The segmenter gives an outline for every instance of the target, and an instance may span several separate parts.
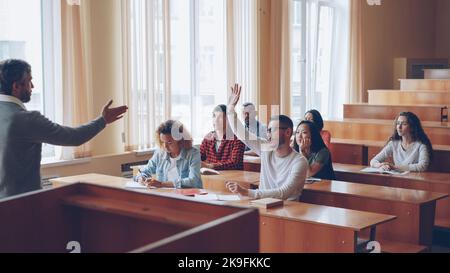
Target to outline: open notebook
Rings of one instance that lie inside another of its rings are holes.
[[[368,173],[380,173],[385,174],[400,175],[404,175],[409,173],[409,171],[404,171],[404,172],[396,170],[391,170],[389,171],[383,170],[380,168],[367,167],[367,168],[362,169],[361,172]]]
[[[147,189],[148,187],[140,183],[133,181],[127,181],[125,187],[125,188],[136,189]]]

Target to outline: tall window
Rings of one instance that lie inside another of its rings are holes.
[[[55,89],[61,90],[59,85],[60,79],[55,71],[60,71],[57,45],[59,36],[58,28],[59,12],[59,1],[47,0],[38,1],[36,0],[0,0],[0,60],[14,58],[26,60],[32,67],[33,80],[34,88],[32,94],[31,101],[26,104],[27,110],[32,110],[39,111],[52,120],[56,120],[56,114],[54,96]],[[43,157],[55,157],[55,146],[43,144]]]
[[[206,133],[212,129],[212,111],[215,105],[226,102],[226,71],[225,52],[226,48],[225,17],[225,0],[170,0],[171,26],[171,59],[171,118],[182,121],[191,131],[195,139],[201,139]]]
[[[190,130],[197,143],[208,131],[212,131],[212,111],[215,105],[221,103],[226,103],[227,94],[226,79],[226,24],[225,17],[226,11],[225,0],[129,0],[123,2],[123,9],[126,13],[125,18],[129,18],[124,32],[127,43],[125,54],[127,86],[127,103],[130,109],[130,114],[128,118],[128,150],[145,150],[155,145],[154,132],[159,123],[169,118],[179,120]]]
[[[348,47],[347,43],[348,0],[338,0],[334,1],[326,0],[292,0],[292,7],[290,16],[291,20],[291,103],[292,115],[295,120],[301,119],[306,111],[313,108],[319,110],[325,118],[339,117],[342,113],[342,105],[344,100],[347,65]]]

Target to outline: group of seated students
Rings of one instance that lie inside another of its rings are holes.
[[[306,179],[310,177],[330,180],[335,179],[330,150],[331,134],[323,129],[323,119],[317,110],[309,110],[294,131],[294,124],[288,116],[282,115],[272,116],[267,127],[255,120],[255,106],[250,103],[243,104],[244,125],[238,120],[235,108],[240,98],[242,88],[236,84],[231,90],[228,105],[219,105],[213,109],[213,130],[203,140],[199,150],[192,145],[192,137],[180,122],[171,120],[165,122],[158,127],[155,135],[159,148],[145,167],[141,169],[135,180],[152,187],[197,188],[202,188],[200,168],[205,167],[217,170],[243,170],[244,151],[250,150],[261,158],[261,168],[259,188],[254,190],[245,188],[233,181],[229,181],[225,184],[229,191],[256,199],[269,197],[295,201],[301,195]],[[385,170],[426,171],[432,158],[432,146],[416,115],[409,112],[401,112],[396,120],[394,132],[381,152],[371,160],[370,166]]]

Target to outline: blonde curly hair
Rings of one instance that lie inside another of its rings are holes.
[[[160,135],[162,134],[167,135],[171,135],[177,142],[180,148],[189,149],[193,147],[193,141],[190,133],[186,130],[181,122],[174,120],[167,120],[159,125],[155,133],[155,137],[158,147],[163,148],[163,143],[161,142]]]

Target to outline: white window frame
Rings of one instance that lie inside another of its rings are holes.
[[[291,61],[301,62],[300,71],[301,84],[300,87],[300,105],[291,105],[291,115],[293,115],[295,109],[300,109],[300,113],[305,112],[311,108],[320,108],[321,102],[315,101],[317,82],[317,63],[319,51],[318,41],[319,43],[320,12],[322,7],[326,7],[333,8],[334,12],[333,19],[332,40],[330,74],[329,83],[330,89],[333,82],[334,72],[335,56],[337,47],[336,42],[336,12],[338,7],[331,1],[298,0],[291,0],[301,4],[301,13],[300,17],[301,23],[301,37],[300,60],[294,60],[291,54]],[[316,37],[312,40],[310,36],[313,32],[307,29],[309,4],[314,2],[316,2],[317,6],[316,13],[317,23],[314,27],[313,31],[315,32]],[[290,26],[297,26],[294,21],[295,14],[291,12],[292,20]],[[332,107],[333,103],[333,99],[330,98],[327,105],[328,109]],[[313,50],[309,49],[313,46]],[[314,60],[314,64],[310,62]]]
[[[61,5],[60,1],[48,0],[41,0],[41,8],[42,20],[41,24],[42,32],[42,38],[43,70],[43,96],[42,107],[44,114],[50,119],[57,123],[63,123],[63,111],[62,107],[63,103],[62,90],[62,57],[61,26]],[[56,145],[54,159],[59,158],[62,153],[62,147]],[[48,144],[44,144],[43,149],[45,149]]]

